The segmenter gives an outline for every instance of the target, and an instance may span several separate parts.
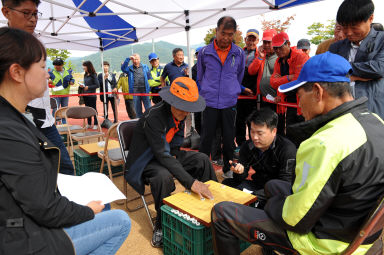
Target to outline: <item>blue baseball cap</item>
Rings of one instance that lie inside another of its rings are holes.
[[[250,36],[251,35],[256,37],[257,39],[259,36],[259,31],[256,29],[249,29],[246,33],[246,37]]]
[[[278,90],[283,93],[291,91],[298,88],[308,82],[350,82],[349,74],[352,72],[352,68],[349,62],[344,58],[338,55],[328,52],[321,54],[317,55],[311,58],[306,62],[302,68],[297,80],[279,86]]]
[[[157,54],[153,52],[154,53],[150,53],[148,57],[149,61],[153,60],[154,59],[158,59],[158,58]]]
[[[204,46],[199,46],[201,47],[196,48],[195,53],[196,54],[200,53],[199,52],[203,47]]]

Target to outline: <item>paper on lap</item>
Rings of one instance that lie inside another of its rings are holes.
[[[57,181],[59,192],[60,190],[61,195],[66,197],[70,200],[79,204],[84,205],[88,204],[91,201],[97,200],[101,200],[103,204],[106,204],[117,200],[126,198],[123,193],[119,190],[107,176],[103,174],[94,172],[90,172],[80,176],[75,176],[60,174],[59,172]]]

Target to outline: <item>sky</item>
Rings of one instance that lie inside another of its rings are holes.
[[[292,45],[296,45],[298,40],[304,38],[311,39],[307,34],[307,27],[315,22],[328,23],[328,21],[336,18],[338,8],[343,0],[325,0],[319,2],[307,4],[296,7],[266,13],[263,17],[259,16],[255,16],[237,20],[239,28],[244,35],[248,29],[253,28],[258,29],[262,35],[261,26],[261,20],[265,19],[268,20],[274,20],[278,19],[283,20],[292,15],[295,15],[295,19],[292,22],[287,32],[289,36]],[[204,42],[204,38],[209,28],[215,27],[215,23],[211,26],[197,29],[192,29],[190,32],[190,40],[191,45],[200,44]],[[166,41],[178,45],[185,45],[187,44],[185,32],[179,33],[159,38],[153,41]],[[378,22],[384,24],[384,0],[373,0],[375,7],[375,11],[374,22]],[[78,51],[71,51],[73,57],[80,57],[95,53],[94,52]],[[312,55],[315,51],[315,47],[312,48]],[[140,43],[150,42],[152,41],[144,41]]]

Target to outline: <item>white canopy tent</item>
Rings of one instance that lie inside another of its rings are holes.
[[[43,14],[39,20],[35,31],[47,48],[92,51],[102,51],[132,43],[157,38],[186,30],[187,44],[187,55],[190,63],[190,42],[189,33],[190,29],[216,24],[217,20],[224,15],[230,15],[236,19],[263,14],[269,11],[282,9],[313,2],[322,1],[320,0],[188,0],[101,0],[42,0],[38,10]],[[6,19],[0,13],[0,23],[7,24]],[[103,64],[103,53],[101,56]]]

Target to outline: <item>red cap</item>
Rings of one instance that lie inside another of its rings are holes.
[[[272,46],[275,47],[280,47],[287,41],[289,41],[289,37],[288,36],[285,32],[282,32],[276,35],[272,38]]]
[[[272,29],[268,29],[270,30],[265,30],[263,33],[263,35],[262,40],[265,41],[272,41],[272,38],[277,34],[276,30]]]

